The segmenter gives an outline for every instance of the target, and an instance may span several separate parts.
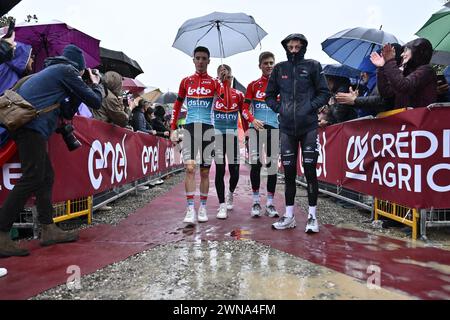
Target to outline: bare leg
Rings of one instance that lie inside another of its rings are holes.
[[[210,168],[202,168],[201,171],[201,179],[200,190],[201,194],[207,195],[209,194],[210,182],[210,178],[209,180],[210,174]]]
[[[190,161],[186,162],[186,173],[185,184],[186,194],[191,194],[195,193],[196,189],[195,178],[196,169],[196,165],[195,161]]]

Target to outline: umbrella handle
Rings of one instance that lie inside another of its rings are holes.
[[[221,65],[223,65],[223,59],[225,55],[223,41],[223,39],[220,27],[220,22],[218,19],[216,22],[216,27],[218,31],[219,39],[219,48],[221,56]]]

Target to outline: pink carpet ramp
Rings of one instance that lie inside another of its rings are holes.
[[[66,282],[69,276],[67,269],[71,266],[79,266],[82,274],[87,275],[105,267],[157,246],[182,241],[234,241],[253,240],[325,267],[364,281],[370,276],[367,272],[368,266],[378,266],[381,270],[382,287],[400,290],[414,297],[422,299],[450,299],[448,268],[450,264],[450,252],[445,250],[415,246],[411,242],[407,242],[374,235],[363,232],[323,225],[319,235],[305,235],[306,216],[303,212],[297,211],[298,229],[280,232],[271,229],[271,224],[276,220],[265,217],[254,219],[250,217],[252,194],[249,182],[249,170],[245,167],[241,167],[241,180],[236,193],[235,208],[227,221],[219,221],[215,217],[219,204],[214,186],[214,172],[211,173],[211,188],[209,201],[210,223],[200,225],[193,229],[184,229],[182,223],[185,207],[184,183],[180,184],[133,214],[117,226],[101,225],[82,231],[80,241],[76,243],[43,248],[35,240],[26,244],[32,253],[29,257],[1,259],[0,266],[8,269],[9,275],[0,279],[0,300],[16,300],[27,299]],[[281,210],[284,203],[284,194],[276,194],[276,201]]]

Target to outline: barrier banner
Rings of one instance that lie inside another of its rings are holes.
[[[318,167],[319,180],[341,186],[365,194],[372,195],[380,199],[389,201],[409,207],[425,209],[433,208],[438,209],[450,208],[450,124],[446,121],[450,116],[450,108],[441,107],[431,109],[423,108],[407,111],[384,119],[366,120],[355,121],[329,127],[319,132],[320,144],[320,153]],[[303,175],[301,166],[299,164],[299,175]]]
[[[55,173],[55,180],[53,192],[53,199],[54,203],[98,194],[145,177],[154,176],[170,171],[181,166],[181,157],[179,153],[169,140],[152,136],[142,133],[138,133],[96,120],[76,117],[73,123],[76,130],[75,134],[83,146],[73,152],[69,152],[60,134],[54,134],[49,141],[49,153]],[[3,165],[1,175],[0,203],[4,201],[7,195],[21,175],[19,158],[16,154],[12,159]]]

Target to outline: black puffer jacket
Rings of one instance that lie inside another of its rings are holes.
[[[280,115],[280,128],[283,133],[293,136],[300,136],[310,131],[318,128],[318,109],[327,104],[331,96],[326,80],[322,72],[322,68],[320,63],[314,60],[304,59],[308,43],[306,37],[300,34],[294,34],[287,37],[282,43],[287,53],[288,61],[276,65],[270,79],[266,93],[266,101],[268,105],[272,110]],[[291,54],[287,48],[287,43],[292,40],[300,40],[304,45],[299,53],[295,54]],[[280,94],[280,101],[277,100]]]

